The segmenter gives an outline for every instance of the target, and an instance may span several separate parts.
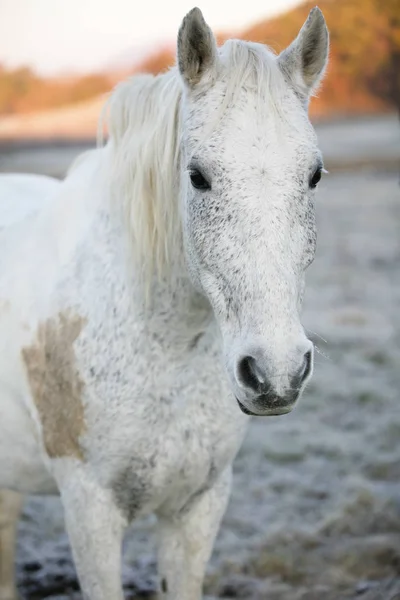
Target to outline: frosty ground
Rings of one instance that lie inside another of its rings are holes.
[[[309,271],[303,323],[318,347],[314,377],[295,411],[284,417],[252,420],[247,438],[235,462],[233,494],[216,543],[206,580],[206,594],[215,598],[258,600],[389,600],[400,599],[400,202],[399,172],[393,167],[397,149],[377,168],[370,150],[357,164],[357,169],[335,170],[323,180],[318,196],[318,256]],[[28,498],[20,525],[18,549],[18,580],[22,597],[31,600],[49,598],[61,600],[81,598],[62,520],[62,510],[58,498]],[[124,579],[127,598],[154,598],[155,585],[154,520],[150,517],[136,524],[126,536],[124,558]],[[332,151],[331,163],[340,162],[340,145],[334,134],[320,132],[337,152],[336,160]]]

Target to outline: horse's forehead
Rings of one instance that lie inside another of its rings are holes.
[[[224,98],[223,89],[217,88],[199,99],[191,107],[188,132],[193,136],[195,145],[201,140],[202,146],[214,152],[218,146],[219,154],[234,155],[241,158],[238,148],[246,152],[252,149],[257,152],[280,154],[290,163],[291,159],[297,159],[318,152],[316,135],[304,109],[296,99],[289,95],[281,97],[279,107],[277,98],[263,103],[256,92],[245,88],[237,95],[235,104],[224,106]]]
[[[204,140],[201,139],[201,133],[194,136],[193,148],[195,148],[193,155],[200,166],[204,166],[207,171],[225,173],[229,172],[231,178],[236,174],[241,179],[247,174],[252,175],[256,172],[263,174],[269,174],[269,181],[273,183],[276,174],[282,184],[282,171],[289,182],[291,173],[293,177],[312,168],[313,164],[318,162],[320,155],[315,135],[300,131],[286,123],[276,127],[245,125],[241,126],[236,122],[225,128],[217,129],[210,137],[204,136]]]

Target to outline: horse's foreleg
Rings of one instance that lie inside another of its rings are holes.
[[[15,492],[2,490],[0,493],[0,600],[17,600],[17,593],[15,585],[15,554],[17,525],[22,506],[23,497],[19,494]]]
[[[202,590],[205,568],[210,557],[217,532],[229,498],[231,477],[230,467],[220,478],[213,487],[194,500],[192,505],[183,513],[173,518],[159,517],[159,559],[158,563],[161,599],[166,600],[200,600],[202,596]]]
[[[77,471],[59,480],[60,492],[64,508],[66,527],[69,537],[75,564],[84,598],[88,600],[123,600],[123,596],[121,580],[121,542],[126,522],[115,505],[111,491],[102,487],[91,477],[78,468]]]

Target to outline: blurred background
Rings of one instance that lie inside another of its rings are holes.
[[[329,173],[320,184],[317,206],[319,239],[317,257],[309,272],[303,321],[318,349],[314,377],[296,411],[284,417],[252,421],[248,437],[236,461],[232,498],[218,538],[206,581],[206,597],[255,600],[400,600],[400,591],[400,27],[400,0],[319,0],[331,34],[330,66],[322,89],[311,104],[311,112]],[[0,0],[0,171],[44,173],[62,178],[75,155],[94,145],[98,115],[108,93],[118,81],[139,72],[159,73],[174,63],[176,34],[183,16],[193,5],[187,0],[133,2],[129,0]],[[19,532],[18,577],[22,598],[81,599],[57,498],[31,498],[27,501]],[[247,0],[243,4],[222,0],[205,0],[199,5],[221,43],[230,36],[266,43],[279,53],[294,38],[314,3],[291,0]],[[154,521],[151,517],[135,525],[125,542],[124,585],[128,598],[153,598],[155,587]]]

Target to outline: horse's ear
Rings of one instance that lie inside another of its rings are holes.
[[[199,8],[193,8],[185,17],[182,23],[178,34],[177,53],[179,71],[187,85],[192,88],[207,76],[211,79],[215,70],[217,53],[217,47],[215,38],[210,28],[205,21],[202,13]]]
[[[295,88],[307,98],[315,91],[322,79],[328,61],[329,45],[329,34],[323,14],[319,8],[316,7],[311,10],[307,19],[300,31],[297,37],[288,48],[287,48],[279,55],[278,60],[281,68],[289,77]]]

